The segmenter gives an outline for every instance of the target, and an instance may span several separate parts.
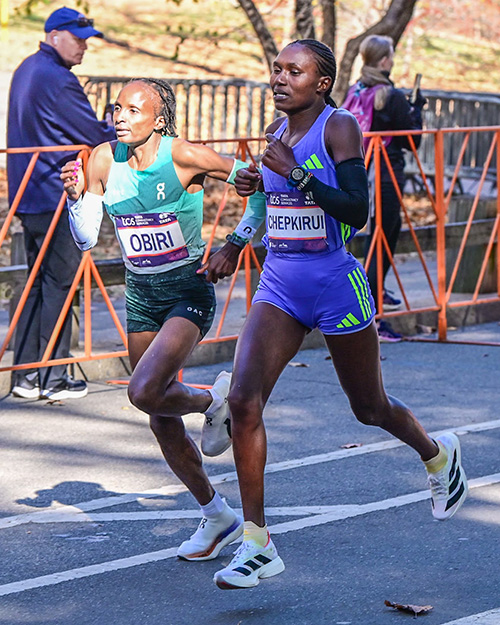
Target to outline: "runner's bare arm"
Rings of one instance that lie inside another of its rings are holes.
[[[173,140],[172,149],[172,156],[177,175],[182,185],[186,188],[194,177],[201,174],[221,180],[227,181],[233,171],[235,164],[235,159],[222,156],[209,147],[199,144],[194,144],[181,139],[177,138]],[[243,162],[240,166],[244,167]]]
[[[325,131],[325,143],[328,151],[333,160],[337,163],[353,158],[363,158],[363,139],[360,127],[354,116],[350,113],[342,109],[338,109],[329,119]]]
[[[100,145],[95,148],[90,155],[86,171],[87,179],[87,191],[100,195],[104,193],[113,157],[113,148],[112,144],[108,142]],[[82,195],[84,188],[84,175],[81,160],[67,162],[61,169],[60,177],[70,200],[76,200]]]

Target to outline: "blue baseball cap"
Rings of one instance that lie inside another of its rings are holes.
[[[53,30],[67,30],[79,38],[86,39],[93,36],[103,38],[103,33],[93,28],[94,20],[88,18],[83,14],[76,10],[65,7],[63,7],[53,12],[46,20],[44,29],[47,34]]]

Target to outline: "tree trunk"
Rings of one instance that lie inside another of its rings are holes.
[[[361,34],[349,40],[339,67],[338,75],[334,90],[332,95],[337,102],[341,103],[345,98],[349,85],[351,74],[353,64],[358,53],[360,44],[367,36],[375,34],[377,35],[392,36],[395,48],[413,15],[414,8],[418,0],[392,0],[392,1],[386,13],[381,20]]]
[[[253,0],[238,0],[239,4],[245,12],[257,35],[261,44],[268,67],[271,69],[273,62],[279,51],[272,35],[268,29],[266,24],[262,16],[258,10]]]
[[[323,25],[323,32],[322,41],[331,48],[335,54],[336,32],[336,0],[321,0],[321,5]]]
[[[295,5],[295,16],[296,28],[299,38],[309,38],[316,39],[313,13],[311,0],[296,0]]]

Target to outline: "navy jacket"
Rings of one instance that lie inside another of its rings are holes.
[[[388,95],[387,101],[384,107],[380,110],[374,110],[371,131],[400,130],[422,130],[422,119],[421,108],[417,106],[412,107],[409,102],[403,91],[399,89],[392,88]],[[404,170],[405,162],[403,150],[412,150],[407,137],[401,136],[393,138],[387,149],[388,156],[394,171],[402,172]],[[414,135],[413,140],[417,149],[421,141],[421,135]],[[382,171],[386,169],[385,161],[382,157],[381,162]]]
[[[116,138],[115,131],[104,122],[98,120],[76,76],[71,72],[55,49],[41,41],[39,51],[24,60],[14,73],[10,89],[8,119],[7,148],[83,144],[93,147],[99,144]],[[59,177],[62,164],[76,157],[74,152],[41,152],[32,176],[17,211],[24,213],[38,213],[55,211],[64,187]],[[28,154],[9,154],[7,160],[9,203],[13,201],[32,155]]]

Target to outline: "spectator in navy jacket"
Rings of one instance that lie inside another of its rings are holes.
[[[24,60],[14,73],[10,87],[7,144],[9,148],[85,144],[93,147],[116,137],[114,129],[98,120],[77,78],[70,70],[73,66],[81,63],[86,50],[88,37],[103,37],[102,33],[93,28],[93,22],[76,10],[64,7],[52,12],[45,24],[45,41],[40,43],[40,50]],[[45,350],[68,293],[81,259],[81,254],[74,243],[69,227],[67,211],[64,208],[17,326],[14,354],[14,365],[39,361]],[[33,266],[63,192],[63,186],[59,176],[62,165],[75,157],[75,153],[54,151],[40,154],[16,213],[21,219],[24,233],[28,270]],[[66,364],[31,370],[25,369],[14,372],[12,393],[17,397],[59,399],[84,397],[88,391],[84,381],[72,379],[68,374]],[[28,154],[9,154],[7,162],[8,173],[9,201],[13,202],[32,155]],[[68,315],[51,357],[64,358],[69,356],[71,332],[71,315]]]

